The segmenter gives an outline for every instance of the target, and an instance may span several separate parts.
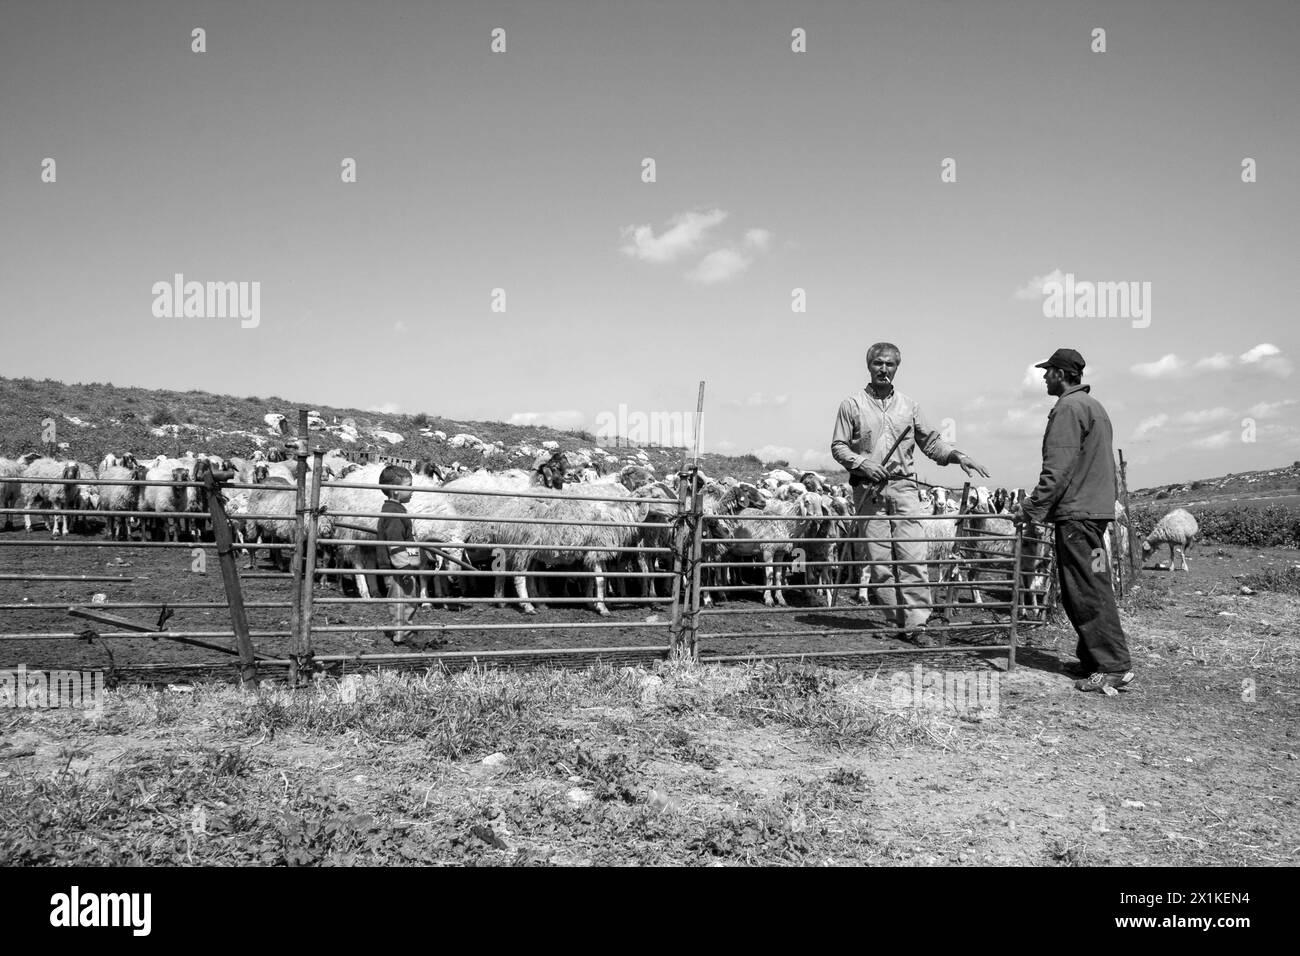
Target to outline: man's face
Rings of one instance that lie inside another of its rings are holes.
[[[1064,391],[1064,376],[1062,370],[1055,368],[1049,368],[1044,371],[1044,380],[1046,384],[1048,394],[1054,396],[1060,396]]]
[[[872,384],[879,387],[888,387],[892,382],[898,368],[899,358],[896,354],[887,351],[877,353],[871,357],[867,364],[871,377]]]

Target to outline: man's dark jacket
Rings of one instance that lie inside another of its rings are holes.
[[[1112,445],[1112,426],[1104,407],[1090,395],[1090,385],[1076,385],[1065,389],[1049,415],[1043,442],[1043,464],[1038,484],[1024,502],[1024,513],[1028,519],[1038,522],[1077,519],[1097,519],[1114,520],[1116,495],[1115,469]]]

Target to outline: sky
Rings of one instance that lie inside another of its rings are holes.
[[[0,375],[280,397],[293,401],[596,430],[601,419],[691,413],[704,380],[703,448],[824,466],[839,401],[866,383],[865,348],[884,339],[903,351],[896,384],[1005,486],[1033,484],[1050,400],[1033,365],[1064,345],[1086,357],[1084,380],[1109,412],[1135,488],[1300,461],[1300,343],[1291,288],[1299,263],[1300,5],[1293,2],[763,2],[269,2],[6,2],[0,6]],[[258,283],[257,322],[161,305],[159,287],[180,273],[186,282]],[[1067,315],[1049,315],[1053,283],[1088,283],[1122,283],[1135,294],[1120,316],[1073,298]],[[922,461],[921,477],[957,484],[961,471]]]

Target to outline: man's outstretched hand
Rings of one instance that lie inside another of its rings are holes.
[[[989,477],[989,472],[971,457],[962,453],[958,453],[958,463],[968,477],[976,473],[985,478]]]

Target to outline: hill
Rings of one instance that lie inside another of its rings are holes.
[[[110,383],[68,384],[49,379],[0,379],[0,455],[14,456],[44,448],[43,437],[51,432],[59,455],[96,463],[108,452],[130,451],[140,457],[162,454],[177,456],[188,450],[231,456],[248,456],[252,451],[297,438],[298,409],[306,407],[311,415],[310,441],[325,447],[431,460],[445,466],[457,461],[472,468],[485,463],[494,468],[529,467],[545,442],[553,442],[561,449],[611,463],[646,461],[662,476],[682,465],[683,448],[600,446],[592,433],[482,421],[463,421],[430,414],[392,414],[319,404],[305,405],[275,396],[234,397],[193,390],[184,392],[116,386]],[[729,475],[752,480],[765,470],[765,463],[752,455],[728,456],[709,453],[700,458],[705,474]]]

